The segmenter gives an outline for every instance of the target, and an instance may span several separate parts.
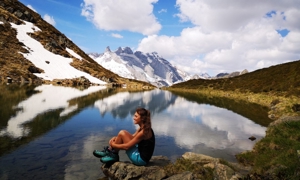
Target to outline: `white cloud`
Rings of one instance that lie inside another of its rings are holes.
[[[54,26],[56,25],[56,23],[53,17],[47,14],[45,14],[43,18],[45,21]]]
[[[35,12],[38,12],[30,5],[28,5],[26,6]]]
[[[112,33],[111,36],[117,38],[123,38],[123,36],[119,34],[115,33]]]
[[[159,13],[166,13],[167,11],[167,9],[162,9],[157,12]]]
[[[82,6],[82,11],[81,15],[86,17],[90,21],[98,28],[102,30],[128,30],[128,31],[141,33],[145,35],[150,35],[155,34],[161,29],[161,25],[157,21],[153,13],[153,4],[159,0],[144,0],[142,1],[138,0],[134,0],[127,2],[120,0],[113,0],[109,1],[103,0],[84,0],[84,3],[80,6]]]
[[[180,21],[184,21],[191,22],[195,27],[184,28],[179,36],[154,35],[146,37],[141,40],[137,50],[145,52],[150,52],[155,51],[175,65],[183,69],[188,69],[190,73],[199,73],[205,71],[211,75],[215,75],[220,72],[227,72],[240,71],[246,69],[251,71],[272,65],[300,59],[300,54],[297,48],[300,44],[300,25],[299,21],[300,17],[300,9],[294,7],[300,7],[300,1],[288,0],[283,2],[279,0],[268,1],[252,0],[254,1],[240,0],[231,0],[227,1],[219,0],[204,0],[200,1],[188,0],[177,0],[176,5],[179,11],[177,15]],[[276,31],[286,29],[290,31],[287,36],[283,37]]]

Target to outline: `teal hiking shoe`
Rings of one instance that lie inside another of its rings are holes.
[[[108,155],[109,154],[113,152],[108,148],[110,147],[107,146],[105,147],[104,148],[102,151],[96,150],[93,151],[93,155],[96,157],[101,158]]]
[[[113,163],[119,161],[119,155],[116,153],[110,152],[112,153],[110,153],[106,156],[103,157],[99,160],[103,163]]]

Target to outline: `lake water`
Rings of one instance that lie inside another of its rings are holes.
[[[151,111],[152,124],[156,137],[156,145],[154,155],[163,155],[174,161],[186,152],[195,152],[235,162],[235,154],[252,149],[255,142],[265,136],[266,127],[270,121],[267,117],[267,109],[254,104],[244,104],[228,99],[219,99],[184,93],[174,94],[168,91],[160,90],[129,92],[125,89],[108,89],[102,86],[97,86],[86,89],[46,85],[36,87],[32,86],[0,85],[0,92],[0,179],[84,179],[97,179],[104,176],[100,168],[102,163],[92,155],[94,149],[102,149],[106,146],[109,139],[122,129],[134,132],[137,127],[133,124],[132,117],[137,107],[145,107]],[[127,161],[128,159],[123,150],[120,154],[120,161]],[[254,136],[258,139],[254,141],[248,140],[249,136]]]

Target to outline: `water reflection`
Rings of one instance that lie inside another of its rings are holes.
[[[16,115],[7,120],[7,126],[1,129],[0,139],[1,143],[0,156],[0,179],[95,179],[103,176],[98,158],[93,157],[91,152],[95,149],[100,149],[107,144],[108,140],[120,130],[125,129],[133,133],[136,127],[133,123],[132,116],[138,106],[148,108],[152,114],[152,123],[156,136],[156,146],[154,155],[164,155],[173,160],[181,156],[184,152],[189,151],[226,159],[235,162],[234,154],[253,148],[254,143],[247,138],[254,135],[258,140],[264,136],[266,128],[246,118],[227,109],[188,100],[167,91],[158,90],[138,92],[131,92],[115,89],[105,89],[99,86],[80,91],[79,89],[44,85],[35,88],[35,93],[31,93],[28,98],[18,103],[16,107],[23,110],[17,111]],[[121,160],[129,160],[123,151],[120,155]],[[10,148],[15,150],[9,154],[3,155]],[[19,141],[22,146],[17,149],[20,145],[15,144]]]
[[[59,115],[63,116],[68,114],[73,111],[77,110],[77,105],[69,106],[68,100],[78,97],[87,95],[89,94],[107,88],[104,86],[92,86],[85,90],[81,91],[75,88],[64,87],[48,85],[43,85],[35,88],[36,91],[40,91],[40,93],[36,94],[25,100],[19,103],[15,108],[22,109],[16,115],[8,120],[8,124],[6,128],[2,129],[0,132],[0,136],[7,135],[14,138],[19,138],[27,135],[30,130],[22,126],[25,123],[31,120],[39,114],[43,113],[50,110],[55,109],[63,108],[65,110]]]
[[[200,153],[209,149],[214,149],[206,154],[216,157],[224,158],[228,160],[234,161],[234,154],[245,150],[249,150],[253,147],[253,143],[247,139],[252,135],[260,139],[265,135],[266,128],[255,123],[243,117],[228,110],[213,106],[195,103],[186,101],[184,98],[178,97],[173,106],[168,107],[164,112],[156,116],[153,124],[157,135],[172,137],[175,139],[175,143],[180,147],[192,151]],[[217,151],[222,150],[222,153]]]

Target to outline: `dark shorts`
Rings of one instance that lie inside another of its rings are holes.
[[[134,164],[138,166],[145,166],[147,163],[141,158],[140,153],[138,149],[138,145],[136,145],[134,146],[128,150],[126,152],[127,155],[132,162]]]

